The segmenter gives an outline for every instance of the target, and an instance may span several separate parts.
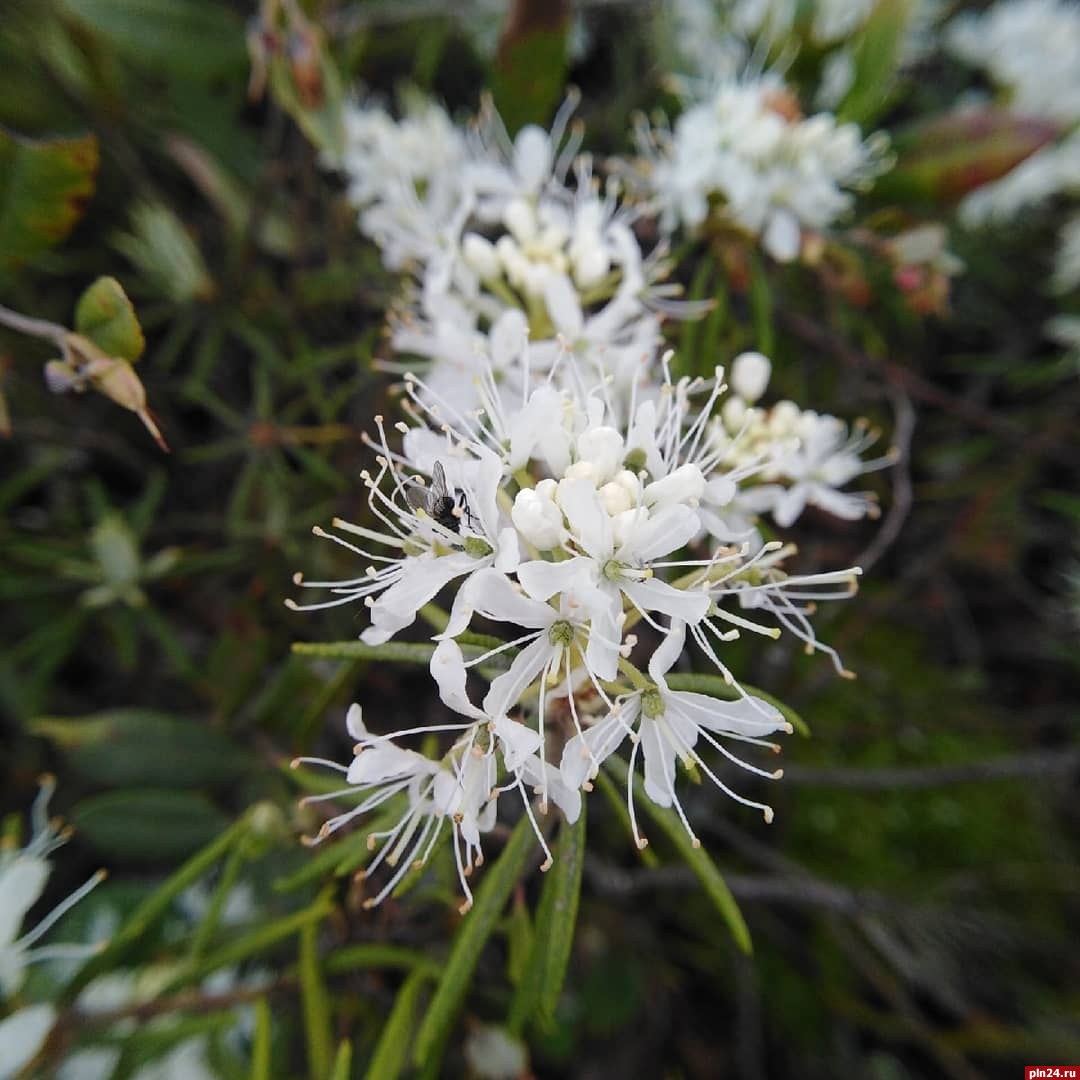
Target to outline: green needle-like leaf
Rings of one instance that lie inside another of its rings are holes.
[[[365,1074],[366,1080],[393,1080],[400,1075],[406,1064],[420,995],[425,981],[430,977],[428,971],[416,970],[407,978],[399,991]]]
[[[330,1024],[330,1007],[329,996],[320,967],[318,953],[318,922],[310,921],[301,928],[299,936],[299,978],[310,1075],[314,1077],[326,1076],[330,1072],[332,1036]]]
[[[441,1042],[464,1003],[472,977],[484,946],[494,930],[499,918],[533,848],[535,840],[528,817],[523,815],[498,860],[484,871],[484,877],[475,892],[473,907],[458,929],[438,987],[421,1024],[415,1043],[414,1060],[422,1065],[431,1053]]]
[[[532,949],[525,973],[511,1006],[509,1028],[518,1034],[532,1016],[547,1024],[553,1019],[567,971],[573,942],[580,896],[581,880],[585,856],[585,808],[583,803],[581,815],[573,825],[562,824],[553,866],[546,878],[539,903]]]

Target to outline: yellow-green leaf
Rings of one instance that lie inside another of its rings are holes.
[[[99,278],[82,293],[75,310],[75,327],[78,332],[95,343],[107,355],[135,363],[145,350],[145,339],[133,306],[115,277],[104,276]]]
[[[12,269],[62,241],[82,215],[86,203],[93,193],[99,160],[97,139],[93,134],[80,137],[37,140],[26,139],[0,128],[0,269]]]

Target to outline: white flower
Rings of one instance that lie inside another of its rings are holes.
[[[1075,213],[1061,228],[1052,284],[1055,292],[1064,293],[1080,287],[1080,213]]]
[[[616,702],[605,718],[567,742],[560,767],[567,784],[580,787],[596,774],[603,761],[629,737],[633,745],[629,765],[633,774],[639,750],[644,755],[645,793],[656,805],[675,808],[696,846],[698,842],[675,793],[676,761],[699,768],[722,790],[737,801],[761,810],[768,822],[772,819],[771,807],[749,800],[732,791],[707,765],[696,748],[700,739],[740,766],[767,778],[779,778],[781,771],[767,772],[743,761],[728,750],[718,736],[779,749],[762,738],[778,731],[791,732],[791,727],[776,708],[761,699],[746,695],[735,701],[725,701],[699,693],[670,690],[665,677],[683,650],[686,627],[675,620],[661,646],[653,654],[648,667],[651,684]],[[628,789],[632,824],[639,846],[646,846],[636,827],[631,784]]]
[[[994,81],[1006,91],[1011,109],[1015,112],[1035,117],[1051,117],[1068,124],[1075,123],[1080,117],[1080,12],[1075,4],[1058,0],[1001,0],[982,15],[966,13],[953,20],[946,29],[946,42],[951,50],[969,63],[986,69]]]
[[[8,995],[15,993],[22,985],[27,965],[44,959],[86,957],[97,951],[99,945],[79,946],[58,945],[34,946],[61,917],[91,891],[105,876],[104,872],[98,872],[41,920],[34,928],[19,937],[19,929],[26,914],[42,895],[51,867],[47,857],[67,840],[69,834],[47,818],[47,806],[55,787],[55,780],[49,776],[42,778],[40,790],[31,810],[32,835],[26,846],[20,849],[0,851],[0,991]]]
[[[801,119],[792,94],[775,75],[755,80],[722,82],[708,99],[690,105],[677,120],[674,132],[642,127],[637,133],[643,188],[661,213],[661,224],[667,229],[701,227],[716,203],[720,218],[760,239],[766,250],[779,261],[789,261],[797,256],[803,229],[824,230],[852,207],[851,189],[864,187],[887,166],[882,135],[863,141],[856,124],[840,124],[828,113]]]
[[[398,551],[397,557],[373,554],[317,528],[314,534],[333,540],[373,563],[362,577],[336,582],[310,582],[297,575],[296,583],[307,587],[330,588],[339,598],[306,606],[286,601],[292,610],[316,610],[362,599],[370,609],[372,625],[360,635],[367,644],[382,644],[415,620],[418,610],[451,581],[493,565],[507,573],[515,568],[519,559],[517,534],[513,527],[502,523],[497,497],[504,470],[496,454],[479,445],[465,449],[444,443],[444,456],[436,458],[423,440],[415,439],[410,459],[393,454],[386,443],[381,418],[377,418],[382,452],[378,459],[379,471],[373,479],[366,471],[360,475],[369,490],[368,505],[387,531],[380,532],[335,519],[334,527]],[[407,483],[418,481],[401,473],[403,463],[433,475],[437,461],[447,477],[453,510],[446,520],[410,503]],[[450,625],[464,627],[468,617],[454,609]],[[387,476],[391,482],[389,495],[380,486]]]
[[[770,509],[776,524],[786,528],[795,522],[807,505],[814,505],[842,519],[851,520],[878,515],[872,494],[863,492],[849,493],[838,490],[857,476],[889,466],[895,460],[892,452],[872,461],[861,460],[860,453],[877,439],[878,433],[858,424],[850,433],[846,424],[835,417],[807,411],[802,413],[797,422],[798,445],[777,458],[773,467],[791,486],[771,488],[774,497]],[[766,493],[764,488],[759,494],[763,498]]]

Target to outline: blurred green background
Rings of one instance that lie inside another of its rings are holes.
[[[43,770],[59,774],[58,807],[77,828],[49,888],[59,898],[99,865],[112,875],[70,922],[86,927],[98,911],[125,912],[256,802],[279,807],[277,818],[230,872],[251,885],[250,934],[323,903],[299,940],[283,934],[241,961],[269,973],[273,1076],[329,1075],[329,1047],[350,1038],[354,1076],[365,1075],[403,982],[445,956],[456,920],[448,873],[374,912],[361,911],[347,876],[281,886],[312,863],[295,838],[306,826],[286,764],[296,753],[342,753],[344,706],[360,699],[385,730],[439,714],[420,670],[292,654],[292,642],[356,638],[362,610],[299,616],[282,607],[294,574],[347,576],[348,559],[309,540],[312,524],[360,513],[361,433],[388,404],[383,317],[399,286],[358,232],[339,179],[318,164],[344,87],[363,85],[390,100],[408,84],[469,112],[489,85],[508,118],[545,120],[569,81],[581,86],[589,149],[625,154],[632,110],[672,103],[655,49],[655,7],[638,3],[587,5],[584,42],[571,53],[543,38],[491,51],[501,13],[470,22],[406,4],[309,4],[301,17],[212,0],[6,0],[0,39],[0,237],[17,186],[14,136],[79,140],[59,197],[73,209],[70,232],[47,243],[0,249],[0,304],[69,326],[78,296],[99,275],[115,275],[135,305],[147,344],[137,369],[171,453],[160,452],[137,418],[99,395],[54,397],[41,377],[50,346],[0,329],[0,387],[10,430],[0,444],[0,810],[24,811]],[[732,668],[799,710],[813,736],[787,740],[772,827],[702,786],[688,793],[686,807],[744,911],[755,952],[743,957],[689,870],[658,842],[656,866],[639,861],[610,807],[593,798],[582,902],[568,980],[554,1023],[525,1030],[535,1076],[1013,1077],[1025,1062],[1080,1063],[1080,752],[1076,722],[1080,618],[1078,389],[1074,365],[1041,336],[1057,208],[1052,204],[994,231],[952,234],[966,267],[939,315],[915,315],[870,257],[855,265],[864,302],[803,268],[752,265],[748,282],[706,246],[688,253],[692,290],[725,300],[718,316],[671,331],[683,365],[723,363],[746,347],[774,356],[775,393],[842,416],[868,415],[904,453],[900,466],[878,476],[883,518],[854,525],[819,516],[804,521],[806,565],[865,565],[861,596],[821,618],[819,632],[859,675],[852,683],[787,646],[733,648]],[[463,1040],[480,1025],[504,1023],[538,886],[534,876],[518,887],[508,915],[482,954],[467,1003],[433,1075],[466,1074]],[[888,128],[947,107],[958,78],[931,66],[875,120]],[[126,966],[178,961],[189,945],[163,931],[127,949]],[[288,53],[269,53],[265,88],[248,54],[268,19],[290,37]],[[213,1035],[214,1008],[190,1004],[204,990],[189,971],[187,1003],[165,1005]],[[322,964],[317,982],[297,974],[314,955],[333,957],[358,944],[403,950]],[[221,1076],[248,1076],[247,1050],[214,1045]],[[51,1065],[95,1035],[76,1013]],[[953,205],[932,189],[917,212],[948,222]],[[898,197],[867,195],[862,220],[894,213]],[[131,1034],[123,1074],[154,1054]],[[225,947],[237,933],[222,922],[200,948]]]

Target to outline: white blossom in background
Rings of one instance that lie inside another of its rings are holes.
[[[1052,282],[1053,290],[1062,294],[1080,287],[1080,213],[1074,213],[1061,229]]]
[[[105,877],[103,871],[96,874],[40,920],[36,926],[20,935],[20,928],[27,913],[40,899],[51,871],[50,855],[67,841],[69,833],[48,816],[48,803],[55,789],[55,780],[48,775],[41,780],[40,790],[31,810],[31,835],[24,848],[0,848],[0,993],[7,998],[17,993],[23,984],[27,966],[52,959],[83,959],[98,951],[101,945],[41,945],[37,944],[58,921]],[[14,1077],[39,1052],[57,1017],[56,1008],[47,1002],[16,1009],[0,1023],[0,1078]]]
[[[1057,120],[1071,126],[1080,119],[1080,7],[1069,0],[1000,0],[982,14],[965,13],[954,18],[946,29],[946,42],[951,51],[971,65],[985,69],[991,79],[1004,92],[1009,109],[1019,114]]]
[[[690,103],[671,129],[641,125],[636,133],[640,154],[638,181],[649,204],[658,211],[664,229],[701,229],[714,213],[718,221],[757,237],[770,256],[785,263],[798,257],[804,230],[824,231],[852,208],[854,190],[866,187],[888,164],[882,132],[864,140],[856,124],[840,124],[827,112],[804,118],[794,96],[778,76],[769,75],[754,79],[722,81],[706,98]]]
[[[327,163],[347,174],[349,198],[358,211],[361,230],[379,245],[388,268],[400,269],[413,261],[430,261],[450,243],[454,225],[462,211],[465,192],[459,179],[469,154],[466,139],[443,109],[433,102],[410,98],[405,114],[397,121],[378,104],[352,102],[344,108],[345,146],[342,161]]]

